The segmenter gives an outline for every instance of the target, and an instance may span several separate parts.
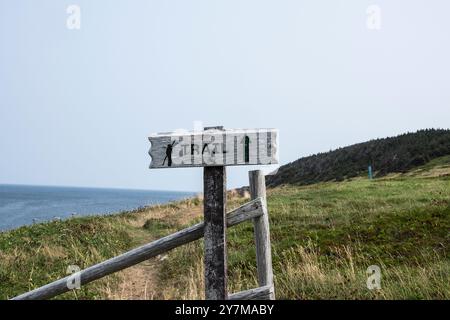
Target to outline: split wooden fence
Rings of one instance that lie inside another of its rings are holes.
[[[268,213],[266,199],[265,178],[260,170],[249,171],[251,200],[238,208],[228,213],[226,220],[227,227],[232,227],[248,220],[253,220],[255,237],[257,265],[259,287],[229,295],[228,300],[258,300],[275,298],[274,290],[269,225]],[[84,285],[113,273],[120,271],[180,246],[204,237],[205,224],[202,222],[152,242],[144,245],[78,272],[80,284]],[[13,298],[13,300],[30,300],[49,299],[71,290],[68,285],[72,276],[68,276]]]

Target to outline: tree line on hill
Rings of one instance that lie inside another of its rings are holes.
[[[425,129],[412,133],[408,133],[393,137],[378,139],[341,148],[328,152],[320,153],[299,159],[280,167],[276,174],[267,176],[266,181],[267,186],[272,187],[284,184],[291,184],[304,185],[328,181],[338,181],[367,174],[369,165],[371,166],[375,177],[381,177],[391,173],[403,173],[426,163],[435,158],[450,154],[450,130],[440,129]]]

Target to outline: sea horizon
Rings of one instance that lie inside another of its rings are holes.
[[[63,186],[12,184],[1,183],[0,188],[0,232],[35,223],[46,222],[58,219],[63,219],[75,216],[100,215],[112,214],[125,211],[129,211],[148,206],[167,203],[195,196],[198,192],[155,190],[97,187]]]
[[[120,190],[143,191],[167,192],[182,193],[195,193],[193,194],[201,193],[201,191],[179,190],[156,189],[151,189],[131,187],[117,187],[95,186],[83,186],[69,185],[37,184],[15,183],[1,183],[0,181],[0,186],[12,186],[35,187],[47,187],[64,188],[68,188],[91,189],[95,189],[116,190]]]

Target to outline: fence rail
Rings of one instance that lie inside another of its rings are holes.
[[[136,248],[123,254],[100,263],[83,270],[79,272],[80,282],[83,285],[134,265],[170,250],[201,238],[204,236],[204,223],[202,222],[142,246]],[[243,205],[227,214],[227,226],[231,227],[248,220],[256,218],[267,212],[265,201],[261,196]],[[12,300],[29,300],[48,299],[71,290],[67,284],[72,276],[68,276],[13,298]],[[263,292],[267,292],[267,289],[257,288],[256,292],[240,293],[230,296],[230,298],[248,295],[248,296],[263,295]]]
[[[239,292],[231,295],[227,298],[230,300],[273,300],[274,296],[274,289],[273,285],[268,285],[264,286]]]

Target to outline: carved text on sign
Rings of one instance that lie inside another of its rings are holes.
[[[152,145],[149,153],[152,158],[150,168],[185,167],[212,166],[251,165],[257,165],[278,164],[278,131],[275,129],[243,129],[225,130],[211,129],[206,131],[180,132],[164,133],[151,135],[149,139]]]

